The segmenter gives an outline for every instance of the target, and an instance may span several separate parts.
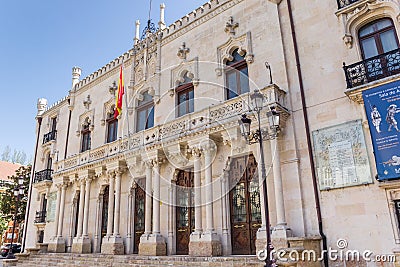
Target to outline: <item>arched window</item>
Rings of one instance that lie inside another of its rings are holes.
[[[380,55],[398,48],[398,40],[394,26],[392,20],[388,18],[384,18],[373,22],[363,27],[359,30],[359,39],[360,45],[364,59],[368,59],[375,56]]]
[[[88,119],[86,119],[84,124],[83,124],[81,133],[82,137],[81,148],[81,152],[83,152],[89,150],[91,147],[91,139],[90,122],[89,123]]]
[[[106,138],[107,143],[109,143],[114,141],[117,139],[118,125],[118,119],[114,117],[114,111],[115,107],[113,106],[110,110],[110,111],[107,115],[106,124],[107,122],[107,140]]]
[[[226,73],[226,93],[227,99],[230,99],[236,97],[241,94],[249,92],[248,70],[247,63],[245,59],[245,55],[241,56],[238,51],[238,48],[232,52],[233,60],[225,62],[227,66]]]
[[[154,106],[153,97],[147,92],[146,91],[143,95],[143,100],[138,101],[137,112],[137,121],[136,126],[137,132],[143,130],[150,128],[154,126]]]
[[[187,75],[187,73],[183,76],[184,80],[176,89],[177,97],[177,105],[178,109],[177,112],[177,116],[179,117],[192,112],[194,111],[194,87],[192,81]]]

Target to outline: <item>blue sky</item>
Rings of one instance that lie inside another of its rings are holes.
[[[29,156],[33,155],[35,143],[35,127],[36,103],[38,98],[43,97],[51,104],[67,95],[71,85],[71,70],[74,65],[82,68],[82,78],[98,69],[131,48],[133,41],[136,19],[141,21],[141,31],[147,22],[149,8],[149,1],[136,0],[119,0],[115,1],[103,0],[42,0],[38,1],[26,0],[0,0],[0,94],[0,102],[3,112],[0,121],[0,154],[8,144],[12,149],[22,150]],[[192,0],[188,1],[168,0],[163,1],[152,0],[152,19],[156,24],[159,19],[159,7],[162,2],[166,4],[165,18],[167,26],[207,1],[205,0]]]

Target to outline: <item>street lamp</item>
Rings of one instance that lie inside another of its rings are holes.
[[[246,139],[247,144],[252,144],[259,143],[259,146],[261,158],[260,166],[261,164],[261,178],[263,181],[263,189],[264,199],[265,215],[267,242],[267,256],[265,260],[265,266],[268,267],[276,266],[273,259],[271,258],[271,254],[273,247],[271,240],[270,226],[268,201],[267,192],[266,172],[265,165],[263,146],[263,141],[268,140],[275,139],[280,131],[279,123],[280,119],[280,113],[276,111],[275,107],[271,107],[269,111],[266,113],[269,122],[270,130],[264,129],[261,128],[261,123],[260,119],[264,101],[264,96],[260,91],[256,89],[250,96],[252,106],[254,111],[257,113],[258,127],[255,131],[251,131],[251,120],[246,114],[242,114],[241,120],[238,120],[242,136]]]
[[[24,194],[24,189],[23,185],[24,181],[24,177],[20,176],[18,179],[18,183],[17,187],[14,188],[14,195],[17,199],[16,204],[14,216],[13,226],[11,238],[11,241],[8,253],[6,257],[8,259],[15,259],[15,255],[14,255],[12,250],[13,244],[14,235],[16,222],[18,212],[18,208],[20,197],[20,196]]]

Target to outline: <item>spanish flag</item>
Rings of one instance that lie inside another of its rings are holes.
[[[122,110],[122,105],[124,92],[124,88],[123,69],[123,61],[120,68],[120,73],[119,78],[118,87],[116,99],[115,108],[114,118],[116,118],[121,114]]]

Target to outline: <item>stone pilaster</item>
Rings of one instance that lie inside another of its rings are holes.
[[[273,229],[272,233],[271,238],[275,240],[275,243],[281,243],[285,246],[287,238],[292,236],[291,229],[287,226],[285,214],[284,196],[281,173],[280,152],[278,146],[278,142],[277,138],[270,139],[271,146],[271,150],[273,162],[274,189],[275,193],[275,197],[277,220],[277,225]]]

